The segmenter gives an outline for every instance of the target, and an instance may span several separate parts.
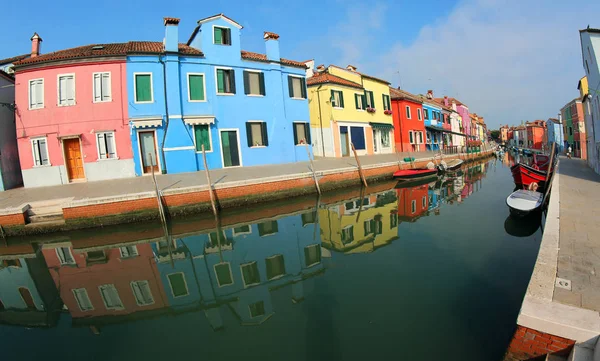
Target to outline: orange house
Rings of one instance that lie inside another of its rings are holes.
[[[527,142],[528,140],[527,148],[533,149],[542,150],[542,146],[544,142],[546,130],[546,125],[544,121],[540,120],[535,121],[526,123],[527,133]]]

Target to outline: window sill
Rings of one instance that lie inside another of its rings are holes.
[[[335,107],[335,106],[331,108],[336,109],[341,110],[345,108],[341,107]]]
[[[53,166],[50,164],[46,164],[48,165],[35,165],[31,168],[45,168]]]
[[[94,104],[99,103],[110,103],[114,100],[111,99],[110,100],[98,101],[93,101]]]
[[[46,108],[43,106],[42,107],[30,108],[27,109],[29,110],[38,110]]]
[[[205,150],[204,153],[213,153],[213,150]],[[200,151],[196,150],[195,153],[197,154],[201,154],[203,153],[200,149]]]
[[[134,104],[149,104],[154,103],[154,101],[134,101]]]
[[[307,146],[311,146],[311,144],[303,143],[298,143],[300,144],[295,144],[295,146],[303,147]]]
[[[98,157],[97,162],[99,162],[112,161],[119,160],[119,157],[114,157],[116,158],[107,158],[103,159],[99,158]]]
[[[76,103],[74,104],[57,104],[57,107],[68,107],[77,105]]]
[[[360,112],[365,112],[365,110],[363,109],[355,109]]]
[[[248,148],[252,148],[250,149],[258,148],[267,148],[267,146],[262,145],[260,146],[252,146]]]
[[[259,283],[255,283],[244,285],[244,288],[248,288],[260,285],[260,281]]]
[[[272,281],[277,280],[284,277],[287,274],[280,274],[282,275],[278,275],[268,279],[268,281]]]
[[[295,100],[305,100],[308,98],[294,97],[290,97],[290,99]]]
[[[206,98],[205,100],[194,100],[188,99],[188,102],[191,103],[203,103],[207,102]]]
[[[221,96],[233,96],[236,94],[234,93],[216,93],[216,95]]]
[[[252,97],[265,97],[265,95],[261,94],[246,94],[247,96]]]

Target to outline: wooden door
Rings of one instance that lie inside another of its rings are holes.
[[[65,157],[65,163],[67,170],[69,180],[73,181],[74,180],[85,179],[85,175],[84,170],[80,144],[80,140],[77,138],[67,139],[63,140],[63,145]]]
[[[350,154],[350,147],[349,142],[348,127],[346,126],[341,126],[340,129],[340,134],[341,152],[343,157],[349,156]]]
[[[154,131],[140,131],[139,134],[139,140],[141,155],[142,165],[142,169],[144,174],[151,173],[154,168],[154,173],[159,171],[158,163],[156,146],[155,135]]]
[[[20,286],[19,291],[19,292],[28,309],[31,310],[35,310],[36,306],[30,291],[26,288]]]

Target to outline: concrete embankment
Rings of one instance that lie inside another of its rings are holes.
[[[0,206],[0,223],[6,235],[29,235],[158,219],[157,201],[150,176],[131,179],[77,184],[41,189],[22,189],[9,195],[8,201],[4,200]],[[316,193],[315,175],[323,192],[361,184],[358,166],[353,158],[325,159],[315,161],[314,175],[308,163],[301,163],[213,170],[211,176],[219,208],[230,208],[312,194]],[[190,173],[157,176],[158,185],[162,192],[162,200],[171,217],[209,211],[211,207],[208,182],[202,172]],[[368,182],[373,182],[392,179],[393,172],[401,168],[424,166],[433,159],[433,153],[419,154],[391,154],[360,157],[363,173]],[[488,157],[493,153],[489,150],[474,154],[464,154],[444,155],[443,160],[447,162],[458,158],[470,161]],[[43,209],[52,209],[52,221],[31,223],[31,219],[37,217],[44,219]],[[416,158],[411,164],[402,160],[407,156]]]

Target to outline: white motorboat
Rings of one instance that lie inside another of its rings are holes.
[[[541,209],[542,204],[544,195],[541,193],[535,191],[525,190],[518,190],[509,195],[506,201],[512,215],[519,217],[523,217],[531,213]]]

